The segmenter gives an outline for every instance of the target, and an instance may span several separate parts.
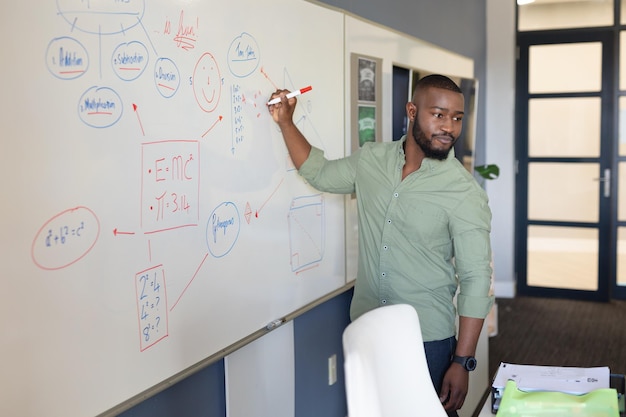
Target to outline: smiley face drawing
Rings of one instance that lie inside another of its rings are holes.
[[[218,65],[213,55],[207,52],[202,55],[196,64],[193,75],[193,89],[196,101],[202,110],[206,112],[212,112],[218,105],[221,93],[221,77]]]

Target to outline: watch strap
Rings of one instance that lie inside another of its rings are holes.
[[[453,362],[459,363],[460,364],[468,371],[473,371],[476,367],[477,362],[475,358],[472,356],[460,356],[454,355],[453,358]]]

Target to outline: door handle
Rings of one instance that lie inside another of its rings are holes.
[[[604,176],[599,178],[594,178],[594,181],[599,181],[604,183],[604,191],[603,193],[606,198],[610,197],[611,175],[611,170],[607,167],[604,171]]]

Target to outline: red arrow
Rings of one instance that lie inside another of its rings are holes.
[[[267,80],[273,85],[275,89],[278,89],[277,85],[271,80],[269,76],[265,71],[263,67],[261,67],[260,71]]]
[[[118,230],[116,227],[113,231],[113,233],[115,236],[120,235],[133,235],[136,233],[132,232],[126,232],[118,231]]]
[[[139,116],[139,114],[137,110],[138,106],[137,105],[133,103],[133,109],[137,116],[142,133],[143,136],[145,136],[145,132],[143,128],[141,120]]]
[[[222,121],[223,117],[221,114],[218,118],[205,133],[200,136],[205,137],[216,125],[218,123]]]

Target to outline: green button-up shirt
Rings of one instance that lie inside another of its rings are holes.
[[[402,169],[405,163],[403,144],[406,138],[400,141],[381,143],[368,143],[348,157],[336,160],[327,160],[320,149],[314,148],[298,172],[317,190],[334,193],[356,193],[359,231],[359,255],[357,276],[350,314],[353,320],[365,312],[383,305],[406,303],[414,306],[418,314],[424,341],[443,340],[456,334],[456,312],[453,300],[459,286],[457,305],[459,315],[477,318],[485,318],[493,302],[493,296],[489,295],[491,272],[490,224],[491,215],[486,194],[466,169],[460,164],[451,151],[447,160],[424,159],[420,168],[402,180]]]

